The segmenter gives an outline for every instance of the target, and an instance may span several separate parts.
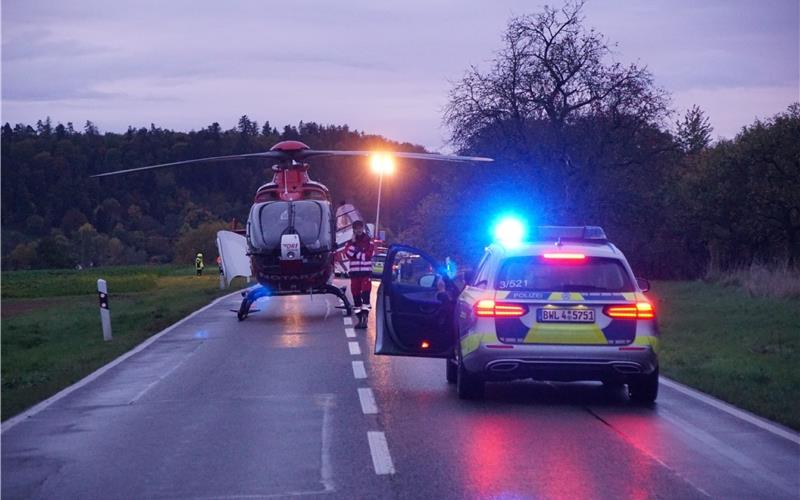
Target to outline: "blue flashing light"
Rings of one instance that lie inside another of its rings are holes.
[[[512,247],[520,245],[524,240],[526,233],[526,228],[523,222],[519,219],[515,217],[504,217],[495,225],[494,232],[495,240],[505,246]]]

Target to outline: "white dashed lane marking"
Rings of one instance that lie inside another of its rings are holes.
[[[376,431],[368,431],[367,436],[374,468],[376,475],[386,475],[395,473],[394,467],[384,432]],[[378,409],[372,388],[358,388],[359,399],[363,414],[378,414]],[[352,361],[352,367],[354,378],[358,380],[367,378],[364,362],[360,361]],[[344,317],[345,333],[347,338],[356,338],[356,331],[352,328],[353,322],[352,317]],[[357,341],[348,341],[349,353],[354,356],[361,355],[361,350]]]
[[[369,388],[358,388],[358,392],[363,414],[377,414],[378,410],[372,390]]]
[[[387,441],[384,433],[376,431],[369,431],[367,435],[374,467],[375,473],[379,475],[390,474],[394,474],[395,471],[391,456],[389,452]]]
[[[368,377],[365,370],[364,361],[352,361],[352,367],[355,379],[364,379]]]

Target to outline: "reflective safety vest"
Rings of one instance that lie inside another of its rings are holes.
[[[349,262],[349,270],[350,274],[358,273],[371,274],[372,270],[372,258],[375,248],[370,237],[364,232],[360,237],[356,237],[356,241],[348,241],[345,248],[345,254]]]

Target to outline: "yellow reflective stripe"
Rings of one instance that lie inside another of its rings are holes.
[[[644,335],[638,334],[635,338],[633,345],[642,346],[650,346],[654,352],[658,352],[659,348],[659,340],[657,336]]]
[[[638,299],[636,292],[624,292],[622,294],[625,299],[629,301],[633,301]]]
[[[510,292],[506,291],[497,291],[495,297],[497,300],[501,300],[506,299]]]
[[[552,301],[563,301],[582,302],[586,300],[582,293],[575,292],[552,292],[547,298],[547,300]]]
[[[463,356],[465,356],[473,352],[479,348],[482,343],[494,342],[498,342],[496,335],[493,333],[476,333],[465,336],[461,340],[461,352]]]
[[[536,323],[529,331],[523,342],[528,343],[571,344],[588,344],[607,345],[608,342],[601,329],[593,324],[580,325],[570,324],[552,324]]]

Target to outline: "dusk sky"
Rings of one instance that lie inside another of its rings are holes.
[[[400,2],[353,1],[300,1],[294,2],[181,0],[128,2],[104,0],[57,1],[3,0],[2,5],[2,122],[33,124],[49,115],[54,123],[72,121],[78,129],[89,119],[103,131],[122,132],[128,128],[154,125],[182,131],[197,130],[217,121],[225,128],[232,128],[243,113],[262,124],[266,120],[278,127],[303,121],[337,124],[446,152],[448,131],[442,124],[442,110],[453,83],[462,77],[470,65],[487,68],[511,16],[539,12],[545,3],[558,7],[562,3],[515,0],[407,0]],[[594,27],[615,45],[615,60],[648,66],[658,85],[670,92],[676,120],[695,103],[709,115],[716,137],[730,138],[756,118],[769,118],[800,99],[798,0],[590,0],[584,10],[586,26]]]

